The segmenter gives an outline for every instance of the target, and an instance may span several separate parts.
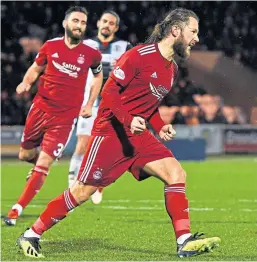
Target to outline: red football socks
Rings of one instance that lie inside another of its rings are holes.
[[[66,217],[67,213],[76,207],[78,204],[70,192],[70,188],[63,193],[49,202],[46,208],[37,220],[32,226],[32,230],[39,235],[42,235],[45,231],[49,229],[55,224],[61,220]]]
[[[188,201],[185,194],[185,184],[183,183],[176,183],[178,184],[174,184],[165,186],[165,203],[166,209],[172,221],[175,233],[177,240],[181,235],[185,234],[190,233],[190,223],[189,212]]]
[[[27,182],[24,189],[22,194],[17,202],[19,204],[24,208],[28,205],[41,188],[44,183],[45,180],[48,173],[48,168],[40,166],[35,166],[33,169],[32,175],[31,176]]]

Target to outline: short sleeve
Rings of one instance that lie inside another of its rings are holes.
[[[139,66],[139,59],[137,55],[133,49],[132,50],[127,52],[117,61],[116,66],[112,72],[111,73],[110,77],[121,85],[121,86],[126,87],[140,71]]]
[[[43,66],[47,64],[47,50],[48,46],[47,41],[40,49],[40,50],[35,59],[35,63],[36,62],[38,66]]]
[[[94,55],[92,60],[93,60],[91,65],[90,67],[92,70],[93,74],[97,74],[101,72],[102,70],[102,62],[101,64],[102,56],[101,54],[97,49]]]

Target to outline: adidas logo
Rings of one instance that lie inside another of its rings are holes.
[[[61,220],[51,217],[51,220],[55,223],[57,223]]]
[[[56,58],[60,58],[59,57],[58,53],[54,53],[52,56],[52,57]]]
[[[157,78],[157,73],[155,72],[150,76],[153,78]]]

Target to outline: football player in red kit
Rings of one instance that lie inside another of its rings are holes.
[[[83,40],[87,23],[87,10],[83,7],[76,6],[68,9],[63,22],[63,26],[65,30],[65,36],[49,40],[44,43],[35,59],[35,61],[27,71],[22,82],[18,86],[16,90],[18,94],[29,91],[32,85],[41,74],[38,90],[27,117],[20,148],[19,157],[20,160],[29,162],[34,164],[31,174],[21,195],[4,220],[7,225],[15,225],[17,219],[42,186],[48,174],[50,167],[54,160],[60,158],[62,153],[70,138],[78,116],[79,114],[85,117],[90,117],[91,109],[95,100],[99,93],[103,79],[101,59],[101,55],[99,51],[87,45]],[[94,75],[89,99],[86,105],[81,108],[84,96],[84,89],[89,68],[91,68]],[[40,145],[40,151],[37,149]]]
[[[67,213],[90,198],[99,186],[107,186],[115,181],[128,169],[136,179],[141,180],[153,175],[164,183],[164,193],[166,210],[172,221],[177,243],[177,253],[179,257],[188,257],[201,254],[210,251],[218,245],[220,241],[219,237],[203,238],[201,233],[191,234],[190,228],[189,207],[185,192],[186,173],[170,151],[146,129],[146,122],[150,123],[163,141],[171,140],[175,133],[171,125],[165,125],[158,112],[158,108],[164,96],[171,90],[174,79],[178,69],[174,59],[177,56],[186,59],[190,54],[190,49],[198,40],[198,25],[199,19],[195,13],[186,9],[175,9],[166,16],[163,21],[157,24],[153,32],[144,45],[137,46],[126,52],[118,61],[116,67],[111,74],[104,87],[102,94],[102,99],[89,143],[77,180],[72,187],[51,201],[30,229],[26,230],[17,240],[18,245],[23,249],[25,255],[39,258],[43,256],[39,249],[39,240],[42,234],[49,229],[56,223],[66,217]]]

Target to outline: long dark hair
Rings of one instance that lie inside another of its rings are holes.
[[[173,25],[177,25],[181,27],[182,28],[189,22],[189,18],[192,17],[199,21],[199,19],[197,15],[192,11],[187,9],[182,8],[178,8],[169,12],[161,22],[156,24],[153,31],[150,36],[149,36],[145,42],[146,44],[150,44],[154,43],[159,42],[168,36],[170,32],[170,30]]]

